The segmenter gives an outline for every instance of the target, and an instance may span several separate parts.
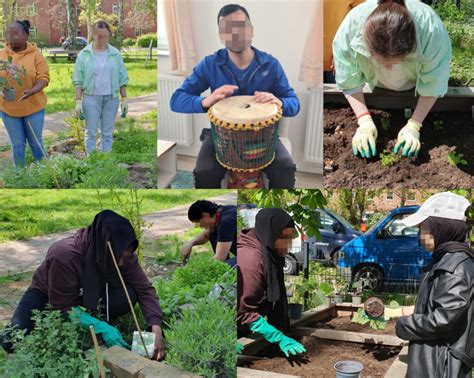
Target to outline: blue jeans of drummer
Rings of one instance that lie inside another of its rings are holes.
[[[112,150],[113,132],[116,117],[119,106],[119,97],[114,98],[110,95],[103,96],[101,95],[84,95],[83,102],[83,112],[85,120],[85,142],[86,152],[89,156],[96,148],[96,138],[98,130],[100,130],[101,140],[101,150],[104,152],[109,152]]]
[[[26,143],[28,142],[32,152],[33,158],[38,161],[44,158],[44,149],[42,135],[44,124],[45,112],[44,108],[40,111],[24,117],[12,117],[3,112],[0,112],[1,117],[8,133],[12,148],[12,157],[14,165],[18,167],[26,166]]]

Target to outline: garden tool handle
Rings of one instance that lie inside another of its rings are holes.
[[[102,357],[100,351],[99,346],[96,335],[94,329],[92,325],[90,325],[89,329],[92,336],[95,351],[97,360],[98,361],[100,376],[101,378],[105,378],[105,372]]]
[[[135,313],[134,308],[132,303],[126,286],[122,276],[118,265],[114,255],[112,247],[110,241],[108,241],[107,244],[115,266],[119,277],[125,292],[135,323],[138,332],[144,348],[145,352],[147,358],[151,358],[148,352],[148,350],[139,326],[139,324]]]

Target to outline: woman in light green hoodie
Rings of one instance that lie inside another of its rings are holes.
[[[119,105],[119,92],[122,99],[120,104],[123,119],[127,116],[128,108],[126,87],[128,83],[128,74],[124,63],[119,51],[108,43],[111,35],[110,26],[104,21],[99,21],[94,25],[93,42],[81,51],[76,62],[73,76],[73,80],[76,90],[76,113],[79,118],[84,118],[86,126],[85,137],[86,153],[89,154],[96,149],[96,135],[100,126],[101,135],[101,146],[103,152],[110,152],[112,148],[113,130]]]
[[[376,147],[377,129],[366,106],[362,89],[366,83],[372,91],[376,86],[396,91],[413,90],[419,97],[415,110],[405,126],[400,130],[394,152],[402,148],[402,156],[417,156],[420,148],[420,131],[423,122],[438,98],[446,94],[448,85],[451,54],[451,43],[443,23],[431,7],[417,0],[368,0],[351,11],[340,26],[333,42],[333,50],[337,84],[343,91],[357,117],[359,126],[352,140],[353,154],[368,158],[376,156]]]

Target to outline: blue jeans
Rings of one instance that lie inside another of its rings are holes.
[[[113,130],[117,113],[119,106],[119,97],[114,98],[110,95],[104,96],[84,95],[83,102],[83,112],[86,126],[85,135],[86,152],[88,155],[96,149],[96,137],[98,129],[100,128],[101,140],[101,148],[103,152],[110,152],[112,148]]]
[[[30,146],[34,159],[38,161],[44,158],[44,149],[42,137],[42,133],[44,125],[45,111],[43,108],[42,110],[28,116],[22,117],[12,117],[3,112],[0,112],[1,117],[8,133],[12,148],[12,156],[15,166],[24,166],[26,163],[26,141]]]

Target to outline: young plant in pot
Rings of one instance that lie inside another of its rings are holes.
[[[289,312],[290,318],[296,320],[300,319],[303,309],[304,298],[305,292],[308,292],[308,296],[312,295],[318,288],[317,283],[308,279],[303,279],[300,283],[296,282],[293,283],[293,289],[291,297],[291,301],[289,304]]]
[[[19,66],[12,61],[12,57],[10,55],[7,60],[0,60],[0,94],[4,99],[6,101],[11,102],[16,101],[16,93],[15,84],[22,87],[23,83],[22,78],[26,77],[26,70],[24,66]]]
[[[328,306],[331,304],[331,300],[332,286],[330,283],[327,282],[323,282],[319,284],[319,290],[324,297],[324,301],[323,304],[327,306]]]
[[[343,303],[344,297],[342,285],[339,283],[335,279],[331,281],[333,287],[333,291],[332,296],[333,303],[340,304],[338,303]]]
[[[351,294],[352,300],[352,304],[357,305],[363,304],[362,303],[362,285],[361,281],[357,281],[353,286],[354,291]]]

